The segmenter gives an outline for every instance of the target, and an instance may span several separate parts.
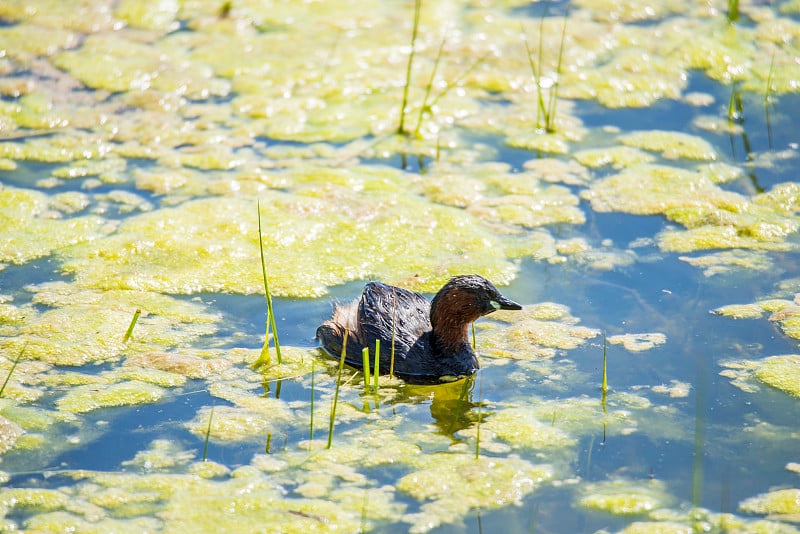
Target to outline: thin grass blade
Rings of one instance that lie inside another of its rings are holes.
[[[339,392],[341,381],[341,376],[343,371],[346,353],[347,340],[349,332],[345,330],[343,338],[342,349],[338,370],[336,384],[329,422],[329,429],[326,449],[330,449],[332,444],[336,408],[338,403]]]

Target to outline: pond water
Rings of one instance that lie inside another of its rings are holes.
[[[797,179],[800,66],[800,6],[742,3],[738,21],[729,21],[729,4],[678,2],[421,2],[416,31],[414,2],[293,3],[148,0],[82,2],[35,0],[0,4],[0,461],[0,530],[107,532],[308,532],[797,532],[800,519],[800,184]],[[454,383],[418,387],[384,375],[377,386],[318,350],[313,334],[337,304],[359,297],[365,281],[376,279],[432,295],[450,276],[475,272],[490,278],[524,310],[490,314],[474,324],[481,371]],[[271,334],[264,354],[267,313],[259,252],[258,216],[282,357]],[[397,134],[404,97],[404,134]]]

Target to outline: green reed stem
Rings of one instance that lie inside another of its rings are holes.
[[[414,17],[410,49],[406,72],[406,82],[405,82],[401,109],[400,114],[400,121],[397,133],[401,135],[405,135],[405,113],[408,102],[408,96],[411,79],[412,68],[415,51],[415,45],[417,37],[419,24],[422,0],[415,0]]]
[[[332,443],[336,408],[338,403],[339,392],[341,381],[341,376],[343,371],[346,353],[346,348],[349,331],[345,330],[343,338],[342,349],[338,370],[333,402],[332,404],[329,425],[328,439],[326,448],[330,450]]]
[[[365,392],[369,389],[370,385],[370,377],[369,354],[369,347],[363,347],[362,352],[362,360],[363,370],[364,384]]]
[[[280,345],[273,307],[272,298],[269,289],[263,243],[262,230],[262,226],[260,210],[260,201],[257,202],[258,216],[258,226],[259,246],[263,280],[265,292],[265,297],[267,305],[267,319],[265,329],[265,341],[259,361],[270,362],[269,347],[269,332],[271,327],[278,364],[282,364]]]
[[[141,314],[141,309],[136,309],[133,316],[128,328],[123,338],[123,343],[127,343],[132,336],[133,331],[136,324]]]
[[[380,361],[380,339],[376,339],[375,354],[374,360],[373,379],[373,391],[377,392],[379,388]]]
[[[775,51],[773,48],[773,50],[768,75],[767,83],[765,91],[764,101],[765,111],[765,120],[768,136],[768,142],[770,150],[773,150],[772,137],[771,117],[770,112],[770,102],[772,90],[772,85],[774,69]]]
[[[732,86],[731,96],[729,100],[728,115],[728,119],[729,123],[739,122],[743,120],[744,114],[743,104],[740,90],[739,92],[738,83],[734,82]]]
[[[429,110],[431,106],[427,103],[430,96],[436,74],[447,38],[447,34],[445,34],[443,38],[437,53],[429,80],[426,86],[426,91],[423,99],[423,103],[419,111],[417,122],[414,132],[415,136],[419,137],[419,131],[420,131],[425,111]]]
[[[474,320],[471,324],[472,344],[473,351],[474,350],[476,350],[476,342],[475,325]]]
[[[549,5],[548,3],[543,11],[540,20],[539,28],[538,67],[537,75],[536,77],[538,101],[537,118],[537,127],[542,128],[542,120],[543,118],[545,127],[547,123],[547,110],[544,103],[543,90],[540,83],[542,78],[543,68],[543,57],[544,47],[543,43],[544,25]]]
[[[556,70],[556,75],[553,87],[550,93],[550,97],[546,119],[546,130],[551,133],[555,131],[555,124],[557,97],[558,93],[560,76],[561,71],[568,16],[568,9],[565,11],[557,63]]]
[[[392,335],[391,340],[390,363],[390,377],[394,377],[395,353],[396,318],[397,305],[395,288],[392,289],[393,298],[392,305],[393,305],[392,320]]]
[[[309,437],[309,450],[313,441],[314,433],[314,415],[315,405],[314,407],[315,399],[315,362],[312,358],[311,369],[311,387],[310,410]]]
[[[209,420],[208,422],[203,451],[202,461],[205,462],[207,461],[207,455],[210,435],[212,424],[214,410],[214,406],[212,405],[209,416]]]
[[[0,388],[0,397],[1,397],[19,361],[27,348],[28,342],[25,343],[15,359],[9,372],[3,384]]]
[[[727,17],[729,22],[734,22],[738,21],[739,17],[739,0],[728,0],[728,6]]]
[[[541,128],[541,115],[546,112],[540,80],[540,73],[533,58],[526,31],[523,25],[521,25],[525,47],[530,69],[536,86],[537,96],[537,128]],[[541,42],[540,44],[540,56],[541,54]],[[540,26],[540,37],[542,31]]]

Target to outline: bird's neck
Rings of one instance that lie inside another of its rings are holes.
[[[471,350],[468,334],[469,323],[448,321],[446,319],[433,326],[432,335],[434,345],[442,356],[462,352],[465,348]]]

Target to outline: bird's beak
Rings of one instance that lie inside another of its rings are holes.
[[[501,295],[498,295],[497,299],[491,300],[491,306],[497,310],[521,310],[523,306]]]

